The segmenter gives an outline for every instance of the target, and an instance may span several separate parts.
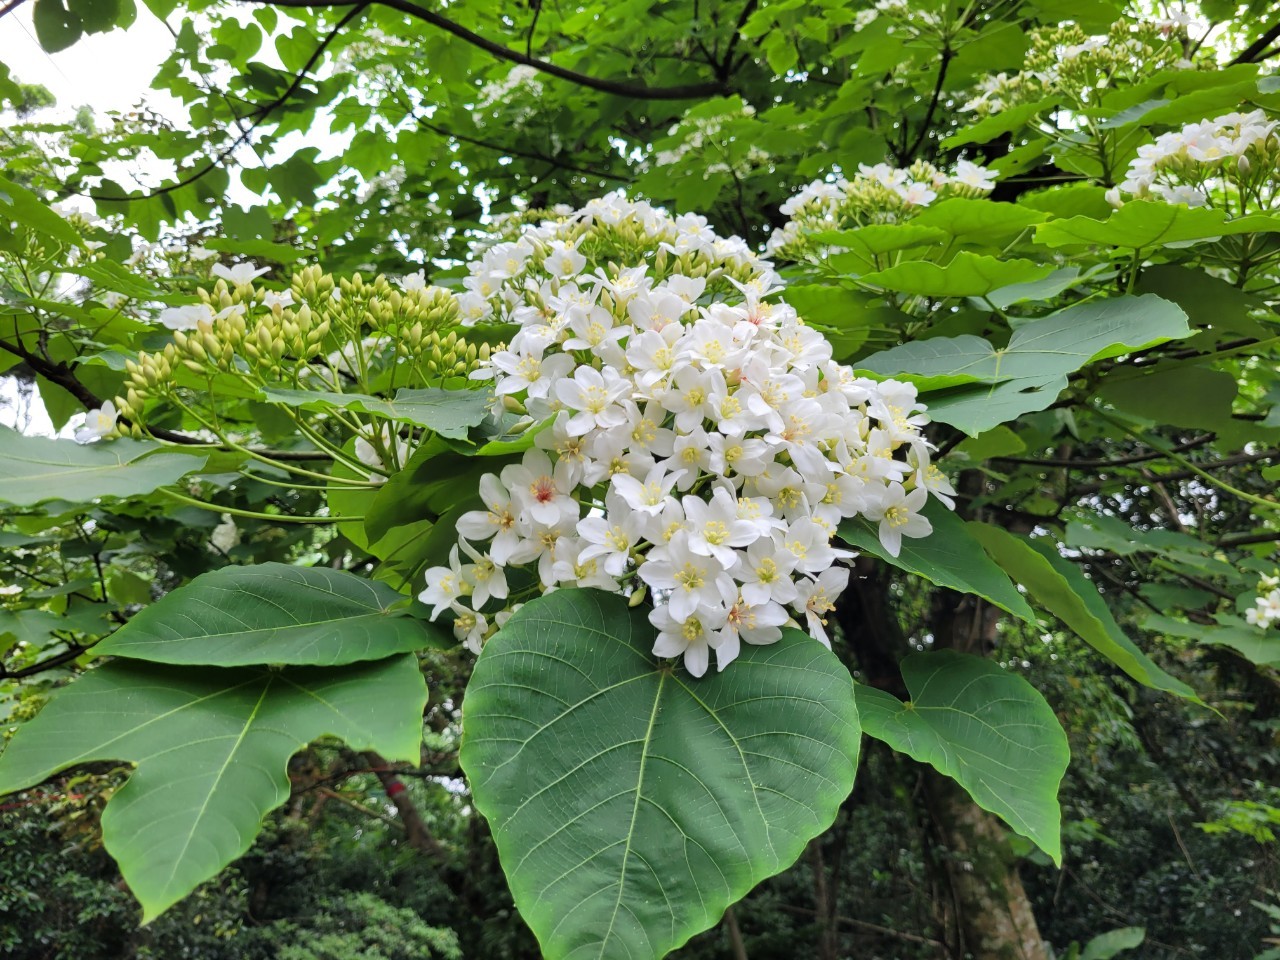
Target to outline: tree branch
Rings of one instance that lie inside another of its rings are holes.
[[[1269,28],[1230,62],[1231,65],[1254,62],[1261,59],[1260,55],[1280,36],[1280,23],[1276,23]]]
[[[371,0],[375,4],[395,10],[436,27],[500,59],[529,66],[548,74],[597,91],[638,100],[690,100],[726,93],[728,88],[721,81],[666,87],[653,87],[623,83],[595,77],[564,68],[494,42],[433,11],[407,0]],[[243,3],[258,3],[281,8],[315,8],[348,6],[358,0],[238,0]]]
[[[445,138],[449,138],[506,155],[515,156],[550,164],[553,168],[585,176],[625,183],[633,183],[633,178],[565,163],[557,158],[489,142],[455,132],[433,123],[420,115],[410,107],[407,107],[409,117],[418,126]]]
[[[1109,468],[1161,459],[1167,455],[1162,452],[1144,453],[1115,458],[1087,459],[1024,458],[1002,457],[993,458],[994,461],[1019,465],[1085,469]],[[1179,453],[1198,448],[1216,439],[1216,434],[1208,433],[1175,447],[1173,451]]]
[[[364,12],[369,6],[368,0],[360,0],[341,19],[324,38],[283,93],[272,101],[248,113],[234,118],[241,131],[226,148],[219,152],[202,167],[173,183],[152,190],[138,196],[114,196],[90,192],[85,194],[96,201],[121,202],[152,198],[174,192],[199,180],[217,168],[241,146],[249,142],[253,134],[274,112],[285,104],[297,91],[308,74],[346,25]],[[251,117],[252,121],[247,128],[243,126],[243,121]]]
[[[0,339],[0,348],[18,357],[36,374],[43,377],[66,391],[82,403],[86,409],[99,409],[103,404],[104,400],[79,382],[70,366],[64,362],[53,363],[25,348],[20,342],[15,344]],[[258,454],[282,461],[310,461],[331,460],[332,456],[321,451],[314,452],[281,450],[254,450]],[[148,433],[154,437],[174,444],[196,446],[208,446],[206,441],[181,433],[160,428],[148,427]],[[130,422],[125,418],[120,418],[127,426]]]

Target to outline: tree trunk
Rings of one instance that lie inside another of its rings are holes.
[[[1050,954],[1041,937],[1008,840],[1008,831],[999,820],[976,805],[956,782],[929,769],[925,775],[925,801],[942,849],[941,856],[955,907],[954,927],[947,936],[961,941],[947,945],[954,957],[971,956],[976,960],[1050,960]]]
[[[945,931],[948,955],[955,960],[1051,960],[1041,936],[1002,822],[976,805],[963,789],[931,768],[925,768],[924,793],[934,857],[942,873],[937,882],[950,896],[935,905],[939,927]],[[854,578],[838,612],[843,634],[856,654],[862,680],[904,699],[907,695],[897,663],[910,649],[896,618],[890,593],[888,571],[876,561],[863,557],[856,561]],[[995,644],[999,611],[973,597],[939,589],[935,596],[928,627],[937,648],[949,648],[977,655],[987,655]]]

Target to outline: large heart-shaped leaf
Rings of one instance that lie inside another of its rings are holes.
[[[883,548],[875,524],[863,518],[850,519],[840,523],[839,536],[862,551],[941,586],[979,596],[1026,621],[1034,621],[1035,614],[1005,573],[991,561],[960,519],[937,500],[931,499],[922,510],[934,529],[929,536],[921,538],[903,538],[900,554],[894,558]]]
[[[859,684],[855,694],[865,732],[956,780],[980,806],[998,815],[1057,861],[1061,861],[1060,818],[1057,790],[1070,758],[1066,735],[1047,702],[1026,680],[984,659],[946,650],[907,656],[900,666],[911,700],[905,704],[888,692]]]
[[[1067,375],[1092,362],[1190,335],[1186,314],[1175,304],[1151,294],[1080,303],[1017,328],[1003,349],[973,335],[915,341],[872,355],[860,365],[873,374],[914,382],[923,391],[948,391],[928,397],[930,416],[975,435],[1027,412],[1045,409],[1067,385]]]
[[[86,503],[101,497],[124,497],[148,493],[174,482],[204,466],[206,457],[177,452],[156,443],[123,439],[87,444],[22,435],[7,427],[0,427],[0,502],[18,506],[32,506],[52,500]]]
[[[406,598],[388,585],[341,571],[271,562],[248,567],[230,566],[201,575],[140,612],[96,648],[97,652],[164,663],[233,666],[257,664],[336,665],[383,658],[393,654],[450,644],[441,629],[403,614]]]
[[[333,669],[295,667],[282,670],[255,668],[189,670],[166,665],[117,661],[91,671],[60,692],[36,718],[20,728],[0,759],[0,794],[33,786],[57,771],[93,761],[129,761],[138,765],[128,782],[109,800],[102,818],[104,841],[150,920],[248,850],[264,816],[289,796],[288,760],[299,748],[328,733],[359,749],[374,749],[395,760],[418,761],[426,688],[413,656]]]
[[[759,882],[792,864],[810,840],[828,827],[853,784],[860,733],[849,674],[829,650],[795,630],[771,646],[749,647],[724,672],[698,680],[650,655],[654,632],[643,615],[617,596],[586,590],[562,590],[527,604],[489,641],[476,664],[466,695],[461,759],[479,809],[489,820],[516,905],[537,936],[547,959],[659,958],[718,921],[725,909]]]

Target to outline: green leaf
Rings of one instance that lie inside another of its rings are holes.
[[[912,226],[937,228],[961,243],[997,247],[1002,248],[1033,226],[1047,219],[1047,214],[1028,207],[986,199],[952,198],[927,208],[911,221]]]
[[[987,557],[981,546],[967,530],[964,522],[937,500],[931,498],[922,512],[933,525],[933,532],[925,538],[904,538],[899,556],[893,557],[886,552],[880,542],[876,525],[865,518],[846,520],[839,525],[839,537],[860,550],[940,586],[979,596],[1025,621],[1035,622],[1035,614],[1004,572]]]
[[[841,248],[840,252],[830,254],[826,260],[836,270],[848,273],[860,273],[869,269],[876,269],[875,259],[883,254],[926,245],[933,245],[946,240],[948,234],[936,228],[918,226],[912,223],[898,224],[875,224],[854,229],[820,232],[812,237],[812,241]]]
[[[946,650],[908,655],[900,665],[911,700],[904,704],[891,694],[863,684],[855,687],[858,708],[865,732],[953,779],[968,791],[978,805],[1004,819],[1015,831],[1033,841],[1059,864],[1061,860],[1061,821],[1057,792],[1070,757],[1067,738],[1051,707],[1034,687],[1023,678],[983,658]]]
[[[1051,97],[1039,101],[1018,105],[995,113],[959,130],[942,141],[941,148],[948,150],[970,143],[986,143],[1008,133],[1018,130],[1029,122],[1037,114],[1054,106],[1055,102]]]
[[[1162,635],[1193,639],[1203,644],[1228,646],[1253,663],[1265,666],[1280,666],[1280,636],[1274,632],[1250,625],[1241,619],[1227,614],[1217,615],[1215,624],[1202,624],[1178,620],[1164,615],[1150,614],[1140,623],[1143,629]]]
[[[1008,427],[997,426],[992,429],[964,441],[957,445],[953,453],[966,457],[971,461],[977,463],[995,458],[1013,456],[1023,453],[1027,450],[1026,443]]]
[[[81,241],[79,233],[62,217],[55,212],[35,194],[10,180],[0,178],[0,215],[5,215],[34,230],[69,245],[79,245]],[[48,0],[42,0],[36,9],[37,15],[40,7]]]
[[[1200,702],[1191,687],[1170,675],[1157,665],[1127,637],[1116,622],[1097,588],[1082,574],[1077,566],[1059,555],[1053,545],[1042,540],[1031,540],[1013,535],[992,525],[969,523],[970,530],[991,557],[1025,589],[1037,605],[1060,620],[1083,640],[1139,683]]]
[[[976,336],[918,340],[875,354],[861,363],[865,369],[883,376],[901,376],[927,389],[971,382],[993,383],[1008,380],[1059,376],[1071,373],[1093,360],[1105,359],[1189,335],[1185,313],[1175,305],[1152,294],[1081,303],[1018,327],[1002,350]]]
[[[18,506],[33,506],[53,499],[85,504],[101,497],[125,497],[148,493],[174,482],[204,466],[207,457],[179,452],[157,443],[120,439],[81,445],[73,441],[24,436],[3,426],[0,430],[0,502]]]
[[[880,271],[864,274],[859,280],[901,293],[941,298],[974,296],[979,297],[1007,286],[1041,280],[1054,271],[1054,266],[1021,259],[1002,259],[960,250],[948,264],[940,265],[925,261],[907,261]]]
[[[1084,284],[1100,267],[1085,273],[1075,266],[1055,270],[1041,280],[1015,284],[993,291],[985,296],[986,302],[1000,310],[1004,310],[1015,303],[1045,301],[1056,297],[1065,291]]]
[[[485,646],[467,689],[461,762],[471,784],[476,806],[488,818],[518,910],[537,936],[546,960],[585,957],[659,958],[717,922],[726,908],[765,878],[785,869],[829,825],[852,786],[860,744],[851,677],[830,650],[795,630],[771,646],[748,646],[724,672],[696,680],[677,668],[656,663],[650,652],[655,633],[641,610],[629,610],[623,597],[569,588],[527,603]]]
[[[1126,927],[1108,931],[1093,938],[1086,944],[1080,956],[1080,960],[1111,960],[1124,951],[1141,946],[1145,939],[1145,927]]]
[[[18,610],[0,609],[0,635],[12,635],[17,642],[39,648],[48,644],[55,630],[97,635],[106,632],[109,628],[103,617],[109,608],[107,604],[81,604],[60,615],[44,609],[22,609]]]
[[[1239,234],[1280,232],[1280,217],[1256,215],[1230,220],[1224,211],[1205,207],[1195,208],[1152,200],[1128,202],[1103,222],[1082,215],[1043,223],[1036,228],[1035,241],[1046,246],[1057,247],[1085,244],[1140,249]]]
[[[377,659],[430,646],[453,645],[440,629],[405,615],[401,609],[406,598],[388,586],[344,571],[271,562],[248,567],[230,566],[201,575],[143,610],[96,648],[100,653],[164,663],[233,666],[256,664],[337,665]]]
[[[1173,363],[1168,365],[1156,364],[1145,370],[1109,376],[1102,381],[1097,392],[1098,397],[1126,414],[1146,419],[1158,424],[1190,428],[1217,430],[1230,423],[1238,386],[1235,376],[1227,372],[1183,364]]]
[[[929,396],[929,408],[932,419],[952,424],[973,435],[1025,413],[1046,408],[1066,386],[1066,376],[1086,364],[1189,335],[1186,316],[1179,307],[1152,294],[1080,303],[1018,327],[1003,350],[973,335],[914,341],[870,356],[859,365],[875,375],[912,381],[924,392],[966,385],[974,386]]]
[[[83,33],[83,26],[79,14],[70,9],[66,0],[37,0],[32,13],[32,19],[40,46],[48,53],[58,52],[74,44]]]
[[[201,668],[196,670],[119,660],[89,672],[58,693],[36,718],[20,727],[0,759],[0,793],[28,788],[63,769],[97,761],[125,761],[138,765],[134,775],[110,799],[101,818],[105,845],[143,907],[147,923],[249,849],[263,817],[289,797],[288,760],[297,750],[323,735],[335,735],[355,749],[375,749],[394,760],[418,762],[426,688],[414,656],[403,656],[335,669],[295,667],[282,670]]]
[[[400,389],[390,401],[367,395],[268,387],[263,391],[268,400],[306,409],[324,409],[334,407],[382,416],[394,420],[423,426],[451,439],[465,439],[469,428],[481,424],[487,415],[492,396],[487,390],[429,388],[421,389]]]

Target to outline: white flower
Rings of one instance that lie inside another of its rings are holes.
[[[797,583],[797,597],[791,606],[804,612],[810,634],[830,648],[830,641],[826,631],[827,615],[835,609],[835,601],[848,584],[849,570],[841,567],[831,567],[812,580],[806,578]]]
[[[431,618],[432,622],[446,609],[466,593],[467,585],[459,559],[458,545],[455,545],[449,554],[449,567],[432,567],[425,572],[426,588],[419,593],[418,600],[433,607]]]
[[[248,285],[256,278],[270,272],[270,267],[257,268],[252,261],[245,261],[228,267],[220,263],[214,264],[211,270],[213,276],[226,280],[233,287]]]
[[[652,651],[656,656],[670,658],[682,656],[685,667],[692,676],[699,677],[704,675],[709,664],[709,650],[720,643],[720,637],[717,632],[727,617],[727,611],[722,608],[713,608],[699,611],[686,617],[677,619],[669,605],[659,605],[649,613],[649,620],[659,631]]]
[[[225,513],[221,515],[221,521],[213,530],[210,535],[210,544],[220,552],[226,553],[241,543],[241,534],[232,516]]]
[[[201,303],[168,308],[161,311],[159,318],[161,323],[168,329],[185,331],[195,329],[201,321],[211,323],[215,316],[214,312],[208,304]]]
[[[879,521],[878,532],[879,538],[886,551],[892,556],[897,557],[901,550],[902,536],[917,538],[926,536],[933,530],[930,521],[917,513],[923,506],[927,497],[927,490],[920,486],[908,493],[901,484],[895,481],[889,484],[879,501],[869,507],[866,514],[870,519]]]
[[[78,443],[85,443],[105,437],[112,433],[116,428],[118,416],[114,403],[109,400],[104,402],[100,408],[91,410],[86,413],[84,423],[75,431],[74,438]]]
[[[688,532],[683,530],[674,536],[670,543],[653,549],[638,570],[639,577],[653,589],[668,591],[668,604],[674,617],[682,621],[693,615],[699,608],[714,608],[732,602],[737,592],[732,579],[717,558],[696,553],[690,548]]]
[[[951,178],[952,182],[979,190],[988,191],[994,189],[995,183],[993,172],[968,160],[958,160]]]

